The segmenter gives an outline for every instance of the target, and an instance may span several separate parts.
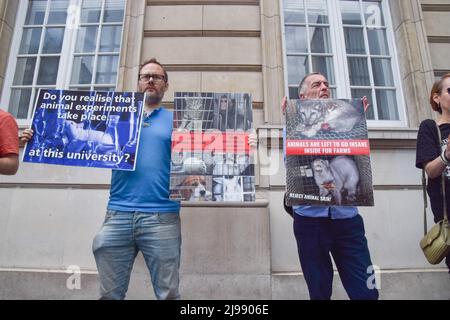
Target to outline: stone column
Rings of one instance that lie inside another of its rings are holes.
[[[257,179],[259,187],[264,188],[270,187],[271,183],[271,175],[265,174],[261,174],[270,167],[270,163],[264,163],[263,158],[266,158],[273,153],[274,146],[271,143],[272,132],[276,138],[281,135],[280,126],[284,121],[284,117],[281,110],[281,103],[282,99],[285,94],[285,85],[283,59],[282,36],[282,23],[280,15],[280,5],[279,1],[267,0],[260,0],[261,22],[262,63],[264,100],[264,124],[258,132],[259,138],[259,153],[260,157],[257,169]]]
[[[141,59],[141,54],[144,31],[144,21],[147,3],[146,0],[132,0],[127,2],[124,25],[120,63],[118,79],[118,91],[137,91],[137,81]]]
[[[0,48],[2,48],[0,51],[0,96],[2,95],[5,76],[7,64],[9,57],[10,50],[7,48],[11,48],[11,43],[14,29],[15,19],[19,1],[13,0],[0,0]]]
[[[262,63],[263,78],[264,94],[264,122],[267,124],[281,124],[283,119],[280,106],[282,98],[284,95],[284,81],[283,62],[282,39],[281,31],[280,10],[279,1],[267,0],[260,0],[261,20]]]
[[[422,12],[420,0],[401,0],[397,1],[389,1],[393,23],[393,29],[398,51],[398,57],[407,113],[408,121],[410,127],[417,127],[423,119],[433,117],[433,113],[431,107],[429,107],[428,99],[434,79],[434,75],[425,27],[424,17]]]

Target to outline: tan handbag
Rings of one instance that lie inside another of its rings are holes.
[[[420,242],[420,246],[423,251],[425,256],[430,264],[439,264],[447,255],[450,251],[449,228],[448,221],[440,221],[429,230],[425,235]]]
[[[450,251],[450,239],[449,235],[450,231],[449,222],[448,222],[445,186],[445,179],[444,175],[441,175],[441,180],[442,186],[444,219],[440,221],[436,224],[427,232],[426,210],[427,206],[426,184],[425,171],[422,169],[422,180],[424,203],[424,236],[420,242],[420,246],[426,258],[431,265],[439,264],[447,255]],[[437,128],[439,140],[441,142],[441,134],[439,128]]]

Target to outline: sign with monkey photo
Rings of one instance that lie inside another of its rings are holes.
[[[286,110],[286,137],[285,141],[287,178],[286,186],[287,190],[286,205],[352,206],[373,206],[374,202],[370,156],[370,149],[366,119],[362,100],[342,100],[323,99],[319,100],[290,100]]]
[[[180,201],[205,202],[255,202],[255,178],[254,159],[248,144],[249,134],[253,127],[252,104],[251,94],[238,93],[176,92],[174,99],[174,113],[172,143],[170,191],[170,199]]]

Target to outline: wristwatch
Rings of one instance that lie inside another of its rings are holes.
[[[440,157],[443,163],[448,166],[449,164],[450,166],[450,161],[447,159],[446,154],[446,149],[444,149],[441,154]]]

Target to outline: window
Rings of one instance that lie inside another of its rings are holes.
[[[7,105],[9,110],[19,121],[29,119],[32,115],[36,95],[40,88],[50,88],[84,90],[114,90],[116,85],[124,15],[125,0],[21,0],[16,30],[16,37],[13,41],[10,61],[5,84],[5,88],[2,99],[2,105]]]
[[[84,0],[81,9],[80,27],[77,36],[74,55],[73,67],[70,82],[70,89],[89,90],[103,90],[114,89],[116,80],[119,61],[119,54],[121,42],[123,15],[123,1],[102,1]]]
[[[306,1],[306,6],[304,1],[300,0],[285,0],[284,12],[285,28],[285,38],[287,57],[288,72],[289,94],[291,98],[297,98],[298,84],[305,74],[312,72],[320,72],[328,78],[332,90],[334,93],[336,86],[333,65],[333,55],[331,43],[330,23],[326,0],[322,0]]]
[[[370,126],[406,126],[406,119],[403,107],[403,100],[393,38],[393,32],[390,23],[389,8],[386,0],[371,1],[355,0],[283,0],[284,42],[286,60],[288,89],[290,98],[298,99],[298,84],[305,75],[311,72],[321,72],[328,78],[333,96],[337,98],[359,98],[365,96],[369,99],[371,106],[368,111],[367,116]]]

